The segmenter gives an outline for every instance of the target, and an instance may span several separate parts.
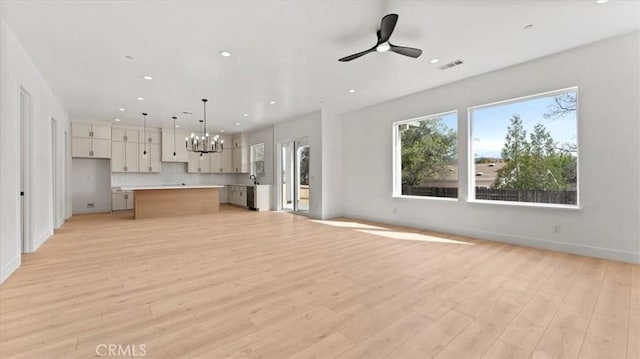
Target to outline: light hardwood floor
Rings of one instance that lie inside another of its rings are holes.
[[[344,219],[320,222],[285,213],[247,211],[224,207],[218,214],[156,219],[133,220],[131,214],[73,216],[38,252],[23,257],[23,265],[0,288],[0,358],[95,358],[98,344],[145,345],[146,357],[259,358],[595,358],[640,358],[640,266],[440,234],[406,228]]]

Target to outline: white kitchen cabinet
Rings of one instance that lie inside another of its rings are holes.
[[[188,133],[184,132],[176,131],[175,134],[175,147],[174,144],[174,134],[173,129],[167,128],[162,128],[162,162],[189,162],[188,153],[185,147],[185,137],[188,137]],[[174,151],[176,153],[176,157],[174,159],[173,155]]]
[[[249,149],[247,143],[247,135],[243,133],[232,138],[232,172],[237,173],[249,173],[249,164],[248,153]]]
[[[243,133],[238,135],[237,135],[232,138],[232,148],[244,148],[248,147],[247,144],[247,135]]]
[[[111,154],[111,127],[107,125],[94,124],[90,123],[72,122],[71,126],[72,138],[72,157],[93,158],[110,158]]]
[[[129,191],[113,190],[112,193],[112,211],[124,210],[128,210],[133,209],[133,203],[134,205],[133,196],[133,192]]]
[[[232,150],[224,150],[220,155],[222,172],[225,173],[231,173],[233,172],[232,155]]]
[[[222,153],[211,153],[210,156],[210,172],[213,173],[223,173],[223,169],[221,163],[221,157]]]
[[[124,142],[112,141],[112,147],[111,164],[112,172],[139,172],[139,152],[138,143],[132,142]]]
[[[112,127],[112,141],[138,143],[139,139],[139,133],[138,129],[131,128],[117,127]]]
[[[244,186],[230,185],[232,186],[228,186],[228,199],[229,203],[235,205],[243,207],[247,207],[246,192],[247,188]]]
[[[103,158],[108,159],[111,155],[111,141],[107,139],[100,139],[94,138],[92,141],[93,151],[91,157],[98,158]]]
[[[159,143],[139,143],[139,172],[160,172],[161,168],[161,147]],[[144,154],[145,148],[147,152],[146,157]]]
[[[211,167],[210,154],[202,154],[195,152],[188,152],[189,159],[188,166],[188,173],[209,173]]]
[[[90,138],[86,138],[72,137],[72,157],[91,157],[91,147],[92,141]]]
[[[246,186],[247,195],[248,199],[247,204],[249,208],[254,210],[261,211],[270,210],[271,206],[271,185],[254,185],[252,186]]]
[[[91,158],[110,158],[111,154],[111,141],[102,139],[80,138],[72,137],[72,157]]]
[[[72,122],[71,126],[72,128],[72,137],[92,138],[107,139],[111,139],[111,126],[103,124],[88,123],[82,122]]]
[[[161,144],[161,132],[159,129],[155,128],[147,128],[145,133],[144,127],[143,128],[139,130],[139,142],[142,143],[148,143]]]
[[[248,149],[244,147],[242,148],[232,148],[232,172],[237,173],[249,173],[248,155]]]

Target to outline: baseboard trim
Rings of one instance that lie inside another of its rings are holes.
[[[54,234],[53,230],[49,230],[34,239],[36,240],[32,242],[32,247],[30,251],[30,253],[36,252],[38,248],[43,244]]]
[[[21,263],[21,256],[19,253],[18,255],[11,259],[6,265],[1,268],[0,269],[0,284],[1,284],[12,274],[18,269]]]
[[[437,226],[419,227],[415,224],[407,221],[397,220],[393,222],[375,217],[358,213],[344,213],[344,217],[372,221],[387,224],[404,226],[426,230],[464,236],[478,239],[524,246],[567,253],[584,256],[593,257],[636,264],[640,264],[640,253],[593,246],[589,246],[524,236],[512,235],[502,233],[494,232],[462,230],[453,230]]]

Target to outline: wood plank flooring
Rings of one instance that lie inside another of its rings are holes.
[[[23,265],[0,288],[0,358],[98,358],[97,345],[110,344],[144,346],[147,358],[603,358],[640,358],[640,266],[347,219],[316,221],[286,213],[246,211],[224,206],[218,214],[155,219],[132,220],[132,213],[73,216],[38,252],[23,256]]]

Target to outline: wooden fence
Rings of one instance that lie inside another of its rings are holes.
[[[524,202],[577,205],[577,191],[573,190],[560,191],[546,190],[522,190],[494,189],[483,187],[475,187],[476,199],[481,200],[489,200]],[[426,196],[456,198],[458,197],[458,188],[440,187],[404,186],[402,186],[402,195]]]

